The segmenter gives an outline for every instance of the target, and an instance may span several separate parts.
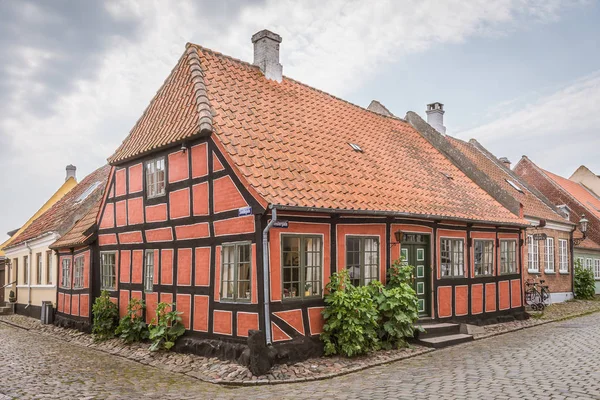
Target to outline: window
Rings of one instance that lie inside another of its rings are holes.
[[[585,259],[582,257],[578,257],[578,262],[580,267],[585,267]]]
[[[362,148],[358,145],[353,143],[349,143],[349,144],[352,148],[354,150],[358,152],[363,152]]]
[[[70,288],[70,268],[71,260],[69,259],[63,259],[62,262],[62,275],[61,286],[66,288]]]
[[[46,254],[46,282],[48,285],[52,284],[52,251],[47,251]]]
[[[78,203],[86,199],[94,190],[99,187],[101,183],[102,182],[98,181],[89,186],[78,198],[76,201]]]
[[[146,179],[147,197],[149,198],[161,196],[165,194],[165,163],[164,156],[156,159],[146,162]]]
[[[441,277],[464,277],[464,243],[462,239],[441,239]]]
[[[568,273],[569,269],[568,248],[568,241],[563,239],[559,239],[559,272],[564,273]]]
[[[527,235],[528,255],[528,270],[531,272],[539,272],[539,250],[538,241],[533,240],[533,235]]]
[[[116,252],[103,252],[100,254],[101,262],[100,268],[101,278],[101,290],[115,290],[116,286],[116,271],[115,266]]]
[[[516,262],[516,241],[512,240],[500,240],[500,264],[500,274],[517,273]]]
[[[18,281],[18,258],[17,258],[13,259],[14,279],[16,281]],[[10,282],[11,284],[10,280],[9,278],[9,284]]]
[[[145,256],[144,273],[144,292],[153,292],[154,268],[154,250],[146,250]]]
[[[588,270],[593,271],[593,259],[589,258],[586,259],[586,264],[585,266]]]
[[[595,263],[594,267],[594,276],[596,280],[600,280],[600,259],[595,259],[594,262]]]
[[[516,190],[521,193],[524,193],[522,189],[514,182],[508,179],[505,179],[507,183],[508,183]]]
[[[24,284],[28,284],[29,282],[28,269],[29,263],[28,256],[24,256],[24,264],[23,262],[24,269],[23,267],[24,273],[24,281],[23,279]]]
[[[322,255],[322,240],[320,237],[302,236],[283,236],[282,241],[283,295],[283,299],[301,298],[321,295]]]
[[[233,301],[251,301],[251,243],[236,243],[231,244],[223,245],[222,252],[222,272],[221,295],[221,299]]]
[[[346,242],[346,266],[348,270],[352,284],[356,286],[365,285],[374,280],[378,280],[379,258],[379,240],[376,238],[360,237],[347,237]]]
[[[37,266],[36,270],[37,274],[36,279],[36,283],[37,285],[41,285],[42,281],[42,273],[43,269],[42,260],[42,253],[37,253],[36,256],[36,262]]]
[[[74,277],[73,288],[77,289],[79,288],[83,288],[84,284],[84,258],[85,257],[81,256],[74,259]]]
[[[551,273],[555,272],[555,260],[554,255],[555,257],[554,244],[554,238],[549,237],[546,239],[545,250],[545,272],[551,272]]]
[[[493,275],[493,249],[494,245],[493,241],[489,240],[475,240],[474,243],[475,269],[475,276],[489,275]]]

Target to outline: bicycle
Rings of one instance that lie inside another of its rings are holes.
[[[549,299],[550,299],[550,294],[548,286],[544,284],[546,280],[540,280],[539,283],[534,280],[527,280],[525,283],[526,287],[525,294],[525,300],[526,304],[530,305],[534,311],[543,311],[545,308]]]

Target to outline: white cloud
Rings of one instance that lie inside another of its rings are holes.
[[[243,4],[242,11],[216,16],[206,12],[211,3],[201,6],[192,0],[176,2],[138,1],[106,3],[106,8],[116,20],[134,20],[138,25],[134,37],[108,37],[109,44],[97,60],[99,64],[93,76],[80,78],[67,90],[51,101],[51,114],[40,115],[31,105],[36,93],[44,93],[45,82],[26,79],[35,69],[44,68],[56,56],[33,44],[20,51],[26,61],[24,69],[11,71],[14,77],[9,113],[0,114],[0,142],[7,142],[12,152],[4,161],[11,169],[3,173],[3,185],[17,191],[23,197],[3,196],[0,200],[0,210],[13,209],[14,214],[0,221],[0,233],[16,226],[35,211],[61,182],[65,164],[72,163],[78,165],[80,177],[101,165],[125,137],[183,52],[185,42],[191,41],[251,62],[252,53],[251,34],[266,27],[283,36],[281,49],[284,74],[337,95],[344,96],[378,73],[380,66],[396,61],[407,54],[424,51],[438,43],[460,43],[474,36],[500,34],[514,30],[522,20],[550,21],[559,15],[564,2],[557,0],[511,0],[395,1],[270,1],[260,4]],[[39,17],[34,8],[26,10],[31,20]],[[36,29],[34,23],[22,29]]]

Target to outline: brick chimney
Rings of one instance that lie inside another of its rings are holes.
[[[282,37],[268,30],[263,30],[256,33],[252,36],[252,42],[254,46],[254,59],[253,64],[259,67],[267,79],[274,80],[278,82],[282,82],[282,66],[279,61],[279,45],[282,41]]]
[[[65,181],[72,177],[73,178],[76,180],[77,180],[76,175],[76,166],[70,164],[66,166],[66,176]]]
[[[438,102],[427,104],[427,109],[426,111],[428,124],[431,126],[444,136],[446,132],[446,128],[443,124],[443,114],[444,116],[443,104]]]
[[[499,160],[506,168],[510,170],[511,168],[511,164],[510,160],[506,157],[501,157]]]

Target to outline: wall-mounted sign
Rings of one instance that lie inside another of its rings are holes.
[[[533,240],[546,240],[547,238],[547,234],[543,233],[537,233],[533,235]]]
[[[288,228],[289,226],[289,221],[285,220],[278,220],[273,223],[273,227],[278,228]]]
[[[238,209],[238,216],[242,216],[251,215],[252,213],[252,208],[249,206],[245,207],[243,207]]]

